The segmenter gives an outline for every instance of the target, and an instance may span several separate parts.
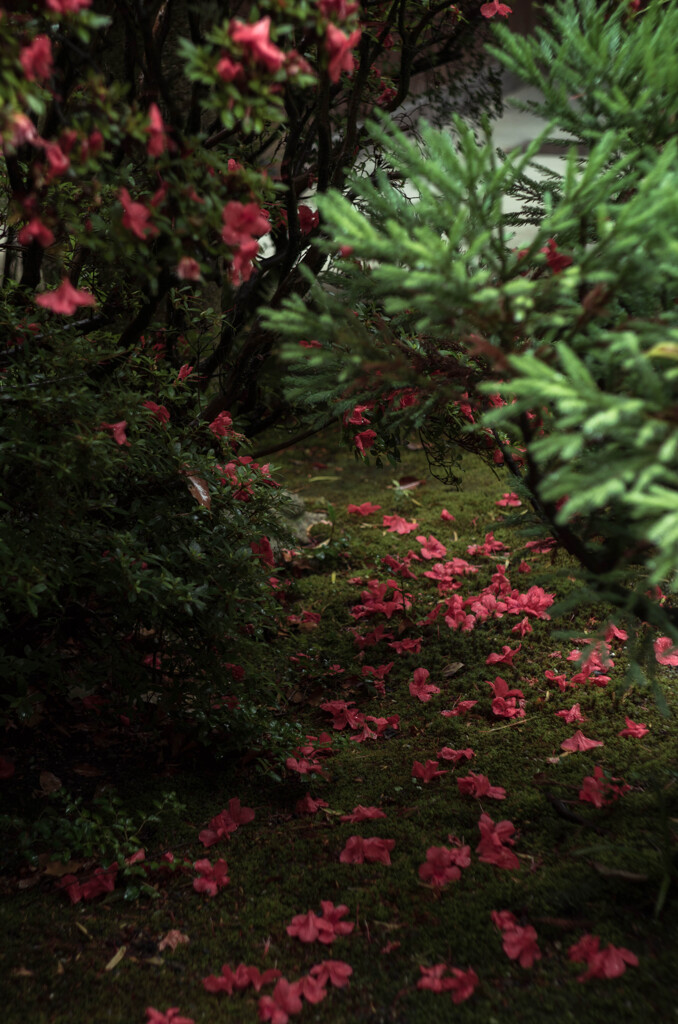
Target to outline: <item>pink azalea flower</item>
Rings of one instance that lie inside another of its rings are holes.
[[[470,998],[479,983],[479,979],[475,971],[470,967],[466,971],[452,966],[451,971],[453,976],[448,982],[448,988],[451,993],[452,1000],[456,1005]]]
[[[504,930],[503,943],[503,948],[509,959],[518,960],[523,969],[531,967],[535,961],[541,959],[542,955],[537,944],[537,932],[532,926],[521,927],[517,925]]]
[[[506,792],[504,788],[491,785],[488,778],[484,775],[471,772],[467,777],[458,777],[457,780],[459,791],[462,795],[469,795],[478,798],[486,797],[501,800],[506,799]]]
[[[472,748],[468,748],[456,750],[450,747],[444,747],[437,753],[437,757],[443,760],[450,761],[456,765],[465,759],[470,760],[474,755],[474,751]]]
[[[372,448],[376,439],[377,435],[374,430],[369,429],[359,433],[354,436],[354,443],[359,452],[363,455]]]
[[[516,841],[511,838],[515,832],[515,828],[512,822],[505,820],[495,824],[488,814],[482,813],[478,823],[481,834],[481,840],[476,849],[481,862],[488,863],[504,869],[517,869],[521,866],[518,857],[507,847],[514,845]]]
[[[235,981],[235,976],[229,964],[223,964],[219,975],[210,975],[202,979],[204,989],[213,994],[224,992],[230,996],[233,992]]]
[[[556,712],[556,716],[561,717],[568,724],[579,721],[586,721],[586,717],[581,714],[580,705],[579,703],[575,703],[569,710],[563,710]]]
[[[381,506],[368,501],[359,505],[351,504],[347,505],[347,512],[350,514],[356,514],[365,517],[381,509]]]
[[[561,749],[568,751],[584,751],[592,749],[596,747],[604,745],[604,741],[598,741],[591,739],[585,737],[581,730],[577,730],[573,736],[561,743]]]
[[[68,278],[64,277],[60,286],[55,290],[39,294],[35,300],[36,304],[53,312],[71,316],[81,306],[94,306],[97,302],[91,293],[73,288]]]
[[[580,983],[593,978],[613,979],[621,976],[625,971],[627,965],[638,966],[638,957],[629,950],[623,947],[616,947],[610,944],[603,950],[599,949],[600,937],[588,934],[584,936],[569,949],[569,959],[575,962],[585,962],[588,970],[577,978]]]
[[[574,263],[572,258],[560,252],[557,247],[556,241],[552,238],[548,240],[546,247],[540,248],[540,252],[546,255],[546,261],[555,275]],[[498,7],[504,6],[498,3]]]
[[[383,515],[383,526],[387,528],[387,532],[394,532],[400,535],[408,534],[419,527],[418,521],[406,521],[403,517],[396,515]]]
[[[411,774],[413,778],[419,779],[426,784],[433,779],[439,777],[447,773],[447,770],[438,770],[438,761],[434,760],[428,760],[423,764],[415,760],[412,765]]]
[[[149,124],[147,130],[149,137],[147,148],[148,155],[156,157],[161,155],[167,148],[168,144],[168,139],[160,110],[156,103],[151,103],[149,109]]]
[[[329,901],[321,901],[322,915],[318,916],[312,911],[295,916],[286,928],[288,935],[299,938],[303,942],[309,943],[317,940],[324,944],[330,944],[337,936],[349,934],[353,931],[354,923],[340,920],[348,911],[348,907],[344,905],[335,906]]]
[[[142,403],[144,408],[148,409],[159,422],[164,425],[168,423],[170,419],[170,414],[168,410],[164,405],[160,405],[150,400],[149,400]]]
[[[319,226],[319,214],[317,210],[313,210],[305,204],[298,206],[298,215],[300,232],[302,236],[310,234],[313,230]]]
[[[525,616],[519,623],[512,627],[512,632],[517,632],[523,637],[527,634],[533,631],[532,627],[527,616]]]
[[[193,366],[187,364],[183,364],[180,368],[177,376],[179,381],[183,381],[189,377],[193,370]]]
[[[329,56],[328,73],[331,82],[338,82],[342,71],[351,72],[353,68],[353,59],[351,51],[358,43],[361,37],[361,30],[357,29],[347,36],[336,26],[330,22],[326,27],[325,48]]]
[[[524,696],[522,690],[515,688],[509,688],[505,680],[501,677],[495,677],[494,683],[486,680],[487,684],[491,687],[494,697],[511,698],[509,697],[523,698]]]
[[[234,797],[229,800],[228,810],[222,813],[227,814],[229,817],[237,826],[249,823],[255,819],[255,812],[251,808],[242,806],[238,797]]]
[[[45,152],[49,168],[46,181],[50,183],[56,178],[62,176],[68,169],[70,165],[70,161],[59,145],[55,143],[49,143],[45,145]]]
[[[467,700],[458,702],[454,709],[450,710],[445,710],[441,712],[441,715],[445,717],[454,717],[464,715],[470,711],[478,702],[477,700]]]
[[[388,646],[395,650],[397,654],[401,655],[407,653],[411,653],[416,654],[420,653],[423,640],[420,636],[419,638],[410,638],[400,641],[395,641],[388,644]]]
[[[426,854],[426,860],[418,869],[419,878],[439,889],[449,882],[458,880],[461,876],[461,869],[470,866],[470,847],[466,846],[456,849],[450,849],[444,846],[428,847]]]
[[[515,590],[505,596],[507,611],[512,614],[529,615],[549,621],[550,617],[545,610],[552,605],[555,599],[555,595],[546,593],[541,587],[531,586],[525,594]]]
[[[336,906],[330,901],[320,900],[324,919],[332,925],[336,935],[345,935],[350,934],[354,928],[354,923],[340,920],[348,913],[348,908],[345,904]]]
[[[201,270],[199,262],[196,259],[186,256],[180,258],[175,271],[177,277],[181,280],[197,281],[201,280]]]
[[[232,428],[233,422],[229,412],[223,410],[209,425],[210,431],[217,437],[223,437],[228,435]]]
[[[489,654],[486,660],[486,664],[497,664],[501,663],[509,666],[513,666],[513,658],[520,650],[522,646],[520,643],[517,648],[512,649],[507,645],[502,646],[502,654],[494,653],[495,652]]]
[[[36,135],[35,137],[29,137],[27,141],[32,144],[43,144],[48,166],[46,181],[49,184],[56,178],[64,175],[70,166],[70,159],[59,143],[48,142]],[[25,134],[23,128],[23,124],[16,125],[16,118],[15,121],[15,136],[18,134],[20,138]],[[64,137],[64,146],[68,144]]]
[[[195,891],[204,893],[211,897],[216,897],[218,890],[231,882],[228,876],[228,866],[225,860],[219,859],[213,866],[208,859],[202,859],[194,862],[193,867],[199,872],[199,876],[193,880],[193,887]]]
[[[348,725],[352,729],[358,729],[362,724],[364,716],[354,706],[354,701],[345,702],[347,701],[335,700],[320,705],[321,709],[327,712],[333,716],[332,728],[341,731]]]
[[[508,547],[502,542],[495,538],[493,532],[487,532],[483,545],[469,545],[466,552],[471,555],[481,554],[487,556],[500,551],[509,551]]]
[[[274,968],[270,968],[260,972],[256,966],[250,966],[245,969],[248,975],[248,983],[252,985],[256,992],[260,991],[262,986],[276,980],[281,977],[281,970]],[[236,970],[236,979],[238,973]]]
[[[617,639],[621,641],[626,641],[628,638],[628,634],[625,630],[618,628],[614,623],[609,623],[605,636],[605,641],[609,644],[613,639]]]
[[[465,971],[455,967],[449,968],[450,974],[446,974],[448,967],[445,963],[430,967],[420,966],[422,976],[417,983],[417,987],[439,993],[450,991],[452,996],[452,1001],[456,1004],[463,1002],[472,995],[479,982],[476,972],[471,968]]]
[[[229,838],[232,833],[236,831],[240,824],[248,823],[254,819],[254,811],[249,808],[241,807],[240,802],[237,798],[232,798],[229,802],[229,809],[221,812],[210,821],[208,828],[201,831],[198,838],[207,849],[223,838]]]
[[[91,0],[46,0],[46,6],[55,13],[75,13],[83,9],[88,8],[91,4]]]
[[[460,595],[456,594],[447,601],[447,609],[444,619],[446,625],[451,629],[456,631],[467,632],[473,630],[476,624],[476,617],[466,611],[464,602]]]
[[[273,1024],[287,1024],[290,1014],[295,1014],[301,1011],[302,1005],[299,982],[291,984],[284,978],[280,977],[271,996],[264,996],[259,999],[258,1006],[259,1017],[260,1021],[269,1021]]]
[[[267,233],[270,228],[268,213],[253,202],[245,204],[232,200],[225,204],[222,210],[222,218],[224,225],[222,229],[222,241],[228,246],[241,246]],[[258,251],[258,243],[254,249],[254,255]]]
[[[113,863],[107,868],[97,868],[86,881],[81,882],[73,875],[66,875],[61,880],[61,885],[65,890],[72,904],[78,903],[81,899],[90,900],[114,890],[118,868],[117,863]]]
[[[329,806],[327,802],[321,799],[314,800],[307,792],[304,798],[298,801],[295,805],[295,810],[297,814],[315,814],[320,808]]]
[[[597,765],[594,769],[594,775],[583,778],[582,787],[579,793],[579,799],[583,802],[590,802],[598,808],[611,803],[628,792],[630,788],[627,784],[617,785],[618,779],[606,779],[602,767]]]
[[[124,211],[121,224],[143,241],[149,236],[157,235],[159,231],[157,227],[151,223],[149,210],[141,203],[132,200],[127,188],[120,188],[118,196]]]
[[[381,863],[385,865],[391,865],[390,854],[395,845],[395,840],[391,839],[384,840],[377,837],[365,838],[355,835],[349,838],[344,849],[341,853],[339,859],[341,863]]]
[[[452,522],[455,521],[455,516],[448,512],[447,508],[443,508],[441,512],[441,516],[440,517],[442,521]]]
[[[323,768],[319,761],[315,760],[310,760],[303,758],[298,759],[293,757],[288,757],[285,763],[287,768],[292,771],[295,771],[301,775],[311,774],[315,772],[323,774]]]
[[[179,1007],[174,1007],[170,1008],[164,1013],[152,1007],[147,1007],[145,1011],[147,1015],[147,1019],[146,1024],[194,1024],[194,1020],[183,1016],[179,1016]]]
[[[673,641],[668,637],[660,637],[654,643],[654,648],[656,659],[659,664],[672,666],[674,667],[678,666],[678,647],[673,647]]]
[[[518,926],[518,922],[514,914],[507,910],[498,911],[494,910],[491,913],[491,918],[496,927],[502,931],[512,929]]]
[[[447,990],[445,975],[447,971],[447,965],[443,963],[430,967],[420,966],[422,977],[417,981],[417,989],[429,990],[435,992],[442,992]]]
[[[643,723],[636,723],[627,716],[625,716],[626,728],[617,733],[620,737],[633,737],[640,738],[649,732],[648,727]]]
[[[124,420],[113,423],[102,422],[97,429],[100,430],[110,430],[113,438],[118,445],[123,446],[130,446],[126,433],[127,421]]]
[[[246,53],[254,61],[261,64],[271,73],[275,73],[283,66],[285,59],[285,53],[274,45],[270,39],[271,17],[266,17],[249,25],[236,20],[231,25],[230,34],[233,41],[243,47]]]
[[[566,674],[556,674],[553,670],[549,669],[545,671],[545,678],[558,686],[561,692],[563,692],[574,684],[568,682]]]
[[[331,943],[335,937],[335,931],[331,924],[322,917],[317,915],[311,910],[305,914],[296,915],[286,929],[289,936],[298,938],[303,942],[309,943],[318,940],[325,943]]]
[[[429,560],[440,559],[444,557],[447,552],[447,548],[432,535],[428,537],[421,535],[416,538],[418,542],[422,545],[421,550],[422,557]]]
[[[499,507],[518,507],[522,505],[522,503],[517,494],[513,492],[504,492],[501,498],[494,503]]]
[[[46,248],[52,245],[55,241],[55,237],[53,233],[47,226],[43,224],[39,217],[35,216],[18,232],[17,239],[21,245],[29,245],[31,241],[36,241],[42,248]]]
[[[364,413],[372,408],[372,403],[366,405],[356,404],[350,414],[347,412],[343,414],[343,421],[345,425],[363,426],[370,423],[369,417],[365,417]]]
[[[52,55],[51,42],[48,36],[42,34],[36,36],[29,45],[22,48],[19,59],[27,81],[44,81],[49,78],[52,72]]]
[[[220,58],[215,67],[216,72],[221,80],[227,82],[242,81],[245,77],[244,67],[241,63],[232,61],[229,57],[224,56]],[[229,170],[231,169],[229,160]]]
[[[352,968],[349,964],[342,961],[334,960],[326,960],[313,966],[310,971],[311,975],[316,977],[321,985],[326,986],[328,981],[335,987],[343,987],[348,984],[349,979],[353,972]]]
[[[430,674],[428,670],[424,668],[419,668],[414,671],[413,681],[409,682],[409,691],[411,695],[417,697],[421,702],[426,702],[430,701],[433,694],[440,693],[440,688],[434,685],[426,682]]]
[[[379,808],[374,806],[369,806],[357,805],[351,813],[341,816],[339,820],[354,823],[369,820],[373,820],[382,818],[386,818],[386,814]]]
[[[515,697],[507,698],[500,696],[496,696],[492,702],[492,711],[495,716],[507,718],[525,717],[525,711],[523,707],[518,704]]]
[[[302,977],[298,982],[299,988],[299,994],[307,1001],[312,1004],[316,1004],[326,997],[327,993],[326,989],[322,983],[316,978],[310,975]]]

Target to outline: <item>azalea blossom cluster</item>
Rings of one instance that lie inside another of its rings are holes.
[[[384,735],[387,730],[399,730],[399,715],[395,714],[387,716],[366,715],[357,709],[354,701],[332,700],[320,705],[321,709],[332,716],[332,726],[334,730],[341,731],[347,727],[356,733],[350,738],[356,742],[362,742],[368,739],[375,740]],[[388,668],[381,665],[378,670],[371,666],[365,666],[373,671],[365,675],[375,675],[379,680],[379,669]]]
[[[593,978],[612,979],[619,977],[625,972],[627,966],[638,966],[638,957],[628,949],[608,944],[604,949],[600,949],[600,939],[597,935],[586,934],[579,941],[570,947],[568,954],[570,960],[576,963],[585,963],[587,970],[576,979],[581,983]]]
[[[272,488],[276,488],[280,486],[272,477],[269,463],[261,465],[248,455],[237,455],[225,464],[217,464],[216,469],[222,484],[231,486],[232,495],[235,500],[248,502],[254,497],[254,486],[261,485]],[[217,421],[210,425],[211,430]]]
[[[294,771],[301,775],[324,774],[324,768],[319,758],[331,756],[334,752],[331,747],[332,739],[330,735],[324,732],[317,737],[309,735],[306,738],[306,743],[299,745],[287,759],[285,763],[288,770]]]
[[[65,874],[58,882],[58,888],[64,891],[73,905],[83,901],[89,901],[111,892],[115,889],[116,882],[119,871],[119,865],[116,860],[106,868],[98,867],[86,878],[80,879],[74,874]],[[171,851],[167,851],[160,858],[158,864],[153,866],[161,873],[167,871],[184,870],[190,867],[190,861],[176,861],[174,855]],[[142,847],[125,860],[125,867],[140,866],[147,875],[151,871],[151,867],[146,860],[146,852]]]
[[[270,1021],[274,1024],[286,1024],[291,1015],[299,1013],[303,1007],[302,1000],[315,1005],[326,997],[328,983],[338,988],[346,987],[354,970],[348,963],[338,960],[324,960],[312,966],[306,975],[294,982],[289,982],[278,968],[270,968],[262,972],[255,966],[240,964],[234,969],[228,964],[224,964],[219,975],[210,975],[203,979],[203,987],[210,993],[232,995],[236,992],[243,992],[251,986],[257,994],[264,986],[276,982],[271,994],[261,996],[258,1005],[260,1021]]]
[[[579,794],[579,801],[592,803],[595,807],[600,808],[605,805],[613,803],[630,790],[630,786],[626,783],[616,784],[622,780],[606,777],[603,769],[600,765],[596,765],[592,776],[584,776]]]
[[[390,579],[383,583],[376,579],[368,581],[368,587],[361,594],[361,603],[354,605],[351,609],[351,615],[357,621],[363,618],[383,613],[389,621],[395,612],[403,613],[411,608],[411,594],[403,592],[396,580]],[[392,590],[392,596],[387,598],[388,592]]]

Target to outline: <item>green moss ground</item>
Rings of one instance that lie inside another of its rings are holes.
[[[676,1020],[678,970],[675,881],[660,917],[653,914],[668,858],[675,863],[676,771],[675,718],[662,718],[648,692],[619,690],[624,667],[624,646],[615,642],[612,684],[562,693],[543,676],[547,667],[572,675],[572,665],[549,655],[558,648],[565,656],[575,644],[553,637],[557,628],[592,631],[590,608],[558,622],[534,620],[513,668],[485,665],[488,653],[517,643],[515,615],[489,621],[462,635],[443,624],[416,626],[436,600],[435,584],[420,576],[405,582],[415,601],[408,619],[395,615],[388,625],[395,636],[425,637],[421,654],[399,656],[382,643],[357,660],[350,611],[364,589],[348,580],[391,577],[379,558],[419,549],[415,534],[433,534],[455,555],[482,567],[478,574],[461,580],[464,598],[486,586],[499,561],[521,591],[537,582],[560,597],[571,584],[562,557],[530,556],[531,575],[518,574],[520,542],[494,503],[511,485],[480,465],[470,464],[462,493],[452,492],[430,479],[407,496],[389,488],[395,475],[426,476],[420,452],[409,453],[398,473],[355,463],[328,441],[281,458],[280,480],[301,494],[312,511],[333,506],[336,521],[331,544],[302,555],[300,567],[290,573],[282,627],[262,653],[258,673],[276,675],[287,697],[279,713],[299,724],[299,737],[331,729],[329,716],[317,707],[324,700],[351,699],[368,715],[400,714],[400,731],[376,742],[352,743],[346,731],[333,733],[334,756],[326,759],[327,778],[305,779],[285,770],[279,782],[241,760],[156,765],[149,755],[118,790],[132,808],[172,787],[188,810],[145,838],[150,854],[170,848],[189,859],[226,857],[232,882],[212,900],[194,892],[190,874],[162,883],[156,900],[125,901],[122,888],[97,901],[70,906],[51,879],[4,873],[0,967],[5,1024],[133,1024],[144,1020],[144,1008],[178,1006],[199,1024],[258,1020],[254,992],[227,997],[205,993],[200,980],[226,963],[278,967],[292,981],[325,958],[346,960],[354,968],[351,983],[292,1019],[320,1024],[357,1022],[515,1022]],[[417,872],[429,846],[445,844],[452,832],[476,848],[480,811],[515,824],[520,871],[506,871],[479,862],[476,855],[460,880],[437,892],[420,882]],[[618,979],[577,983],[584,966],[569,963],[566,949],[588,931],[637,953],[640,963]],[[348,905],[355,932],[326,946],[303,944],[285,933],[292,916],[319,908],[322,899]],[[492,909],[508,909],[537,930],[542,959],[528,970],[509,960],[489,916]],[[476,970],[481,982],[471,999],[455,1007],[447,995],[418,990],[419,966],[443,963]],[[197,833],[235,795],[257,815],[228,841],[203,851]],[[576,799],[582,780],[598,764],[633,787],[620,801],[599,810]],[[339,864],[339,854],[352,834],[396,839],[391,866]],[[475,760],[428,784],[412,781],[411,762],[432,759],[443,745],[475,749]],[[499,674],[526,693],[526,719],[516,725],[492,716],[489,680]],[[553,713],[578,701],[587,720],[580,728],[605,746],[561,757],[560,743],[575,731]],[[507,791],[506,801],[478,800],[459,795],[454,777],[480,771]],[[418,666],[426,667],[443,692],[425,704],[410,696],[407,684]],[[383,698],[370,692],[360,674],[361,665],[395,661]],[[490,529],[514,551],[495,559],[466,556],[467,545],[481,542]],[[385,512],[417,519],[421,529],[403,538],[376,528]],[[36,754],[22,779],[0,782],[9,803],[13,784],[37,787],[38,771],[54,769]],[[358,804],[381,806],[387,818],[358,824],[337,820]],[[285,624],[285,615],[304,609],[323,613],[319,628],[307,632]],[[313,817],[295,815],[294,804],[308,791],[330,805]],[[625,715],[652,726],[643,739],[619,738]],[[176,927],[189,936],[189,943],[158,954],[160,937]],[[479,701],[468,717],[445,718],[439,713],[463,698]],[[346,514],[346,504],[377,501],[383,511],[364,519]],[[663,683],[669,707],[677,707],[672,675]],[[123,945],[126,953],[111,971],[104,968]],[[385,619],[379,615],[360,624],[363,632]],[[455,516],[455,523],[440,522],[443,506]],[[334,663],[347,670],[340,676],[328,672]],[[290,662],[301,651],[311,660]]]

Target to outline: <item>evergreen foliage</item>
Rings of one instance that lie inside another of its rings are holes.
[[[500,24],[493,55],[544,93],[543,102],[531,105],[550,125],[524,153],[496,153],[488,121],[481,135],[456,116],[450,131],[421,126],[421,140],[410,138],[383,117],[371,129],[388,169],[350,182],[356,200],[335,192],[319,198],[329,254],[338,255],[313,291],[313,305],[293,298],[267,321],[293,338],[314,337],[322,347],[309,352],[288,346],[291,373],[314,400],[331,394],[339,412],[359,404],[372,431],[371,452],[395,458],[411,427],[419,427],[433,463],[453,464],[460,448],[473,448],[508,468],[514,489],[531,500],[534,517],[581,566],[583,588],[576,599],[609,600],[622,616],[637,616],[678,640],[678,616],[660,589],[678,591],[678,434],[675,411],[678,394],[678,260],[677,89],[673,87],[678,3],[653,1],[641,12],[628,5],[560,0],[546,11],[549,24],[532,37],[518,38]],[[559,140],[564,157],[562,173],[540,174],[539,151],[547,138]],[[514,227],[533,225],[533,240],[520,252],[512,241]],[[524,205],[516,216],[502,212],[506,196],[520,197]],[[346,427],[349,441],[366,427]]]

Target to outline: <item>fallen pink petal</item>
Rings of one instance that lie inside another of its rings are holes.
[[[625,718],[626,727],[617,733],[622,737],[628,737],[641,738],[649,732],[649,728],[643,723],[639,723],[635,722],[628,717]]]
[[[603,741],[599,741],[585,737],[581,730],[577,730],[574,735],[560,744],[562,750],[571,752],[582,751],[587,751],[596,747],[604,746]]]

